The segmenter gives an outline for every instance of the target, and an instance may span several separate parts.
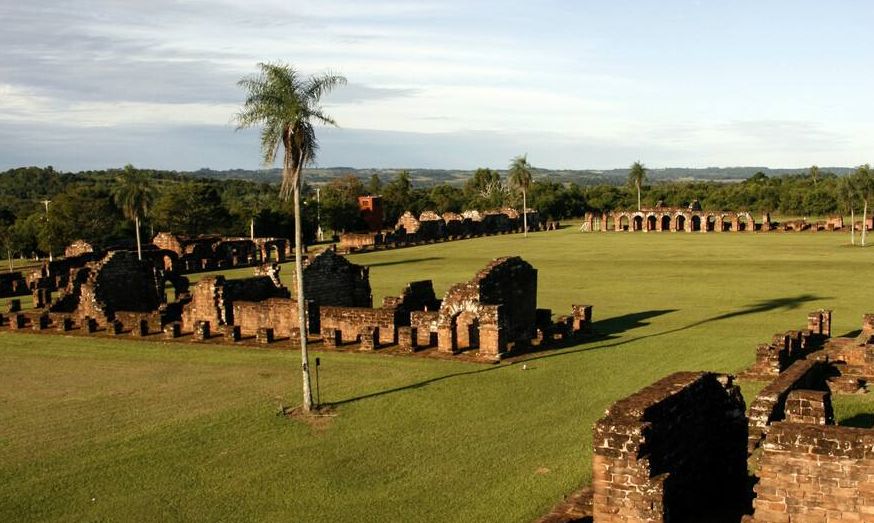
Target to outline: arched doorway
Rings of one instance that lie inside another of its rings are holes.
[[[724,232],[728,232],[732,231],[732,224],[731,217],[724,214],[721,218],[721,228],[720,230]]]
[[[738,216],[738,231],[746,231],[754,229],[748,224],[752,221],[747,219],[747,215],[743,214]]]
[[[671,219],[669,215],[663,215],[661,219],[661,229],[664,231],[669,231],[670,229]]]
[[[711,215],[708,215],[706,221],[706,230],[707,232],[711,232],[715,231],[717,221],[715,216]]]
[[[452,321],[452,325],[455,330],[456,336],[456,349],[460,351],[477,348],[479,347],[479,318],[474,312],[468,311],[464,311],[455,316]]]
[[[685,221],[686,223],[686,217],[683,215],[678,215],[676,218],[676,225],[675,230],[678,231],[685,231],[686,226]]]
[[[655,231],[657,227],[657,218],[653,215],[651,215],[647,217],[647,231]]]
[[[630,224],[629,219],[627,215],[621,215],[619,219],[619,230],[624,231],[628,231],[630,227]]]
[[[643,217],[639,215],[637,215],[633,217],[633,230],[636,231],[641,231],[643,227]]]
[[[701,231],[702,227],[701,221],[701,217],[697,215],[694,215],[691,219],[691,229],[694,233],[695,232]]]

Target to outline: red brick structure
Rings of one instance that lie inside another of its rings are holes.
[[[447,292],[440,307],[437,322],[438,349],[443,352],[454,353],[477,346],[482,357],[499,359],[501,354],[507,351],[510,343],[526,343],[535,336],[537,283],[537,270],[519,257],[507,257],[494,260],[476,275],[472,280],[454,285]]]
[[[380,231],[383,227],[384,215],[381,196],[372,196],[358,196],[358,202],[360,215],[362,219],[367,225],[369,231],[374,232]]]
[[[861,521],[874,521],[874,430],[817,424],[780,422],[774,424],[764,442],[758,470],[759,481],[755,487],[754,514],[743,519],[745,523],[770,523],[774,522],[797,523]]]
[[[746,424],[743,398],[729,376],[700,372],[680,372],[663,379],[614,404],[595,426],[593,436],[593,513],[595,523],[613,523],[687,521],[711,521],[714,515],[739,514],[746,491]]]
[[[226,325],[235,325],[234,306],[236,302],[259,302],[272,298],[290,298],[288,290],[281,286],[277,286],[270,276],[260,276],[249,278],[228,280],[223,276],[216,276],[202,279],[192,286],[190,301],[186,302],[182,307],[181,317],[182,329],[187,332],[193,331],[198,322],[209,322],[214,330]],[[245,308],[245,314],[253,313],[251,308]],[[275,314],[263,316],[275,318]]]

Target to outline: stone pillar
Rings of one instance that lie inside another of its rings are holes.
[[[10,323],[10,328],[14,330],[19,330],[25,328],[27,319],[25,315],[21,313],[16,313],[11,316]]]
[[[181,337],[181,326],[180,322],[173,322],[168,324],[164,327],[164,331],[165,335],[168,339],[173,339]]]
[[[490,324],[485,324],[480,326],[479,331],[479,356],[482,358],[497,361],[501,359],[501,355],[505,351],[506,345],[503,339],[503,330],[498,325]]]
[[[371,351],[377,349],[379,346],[379,330],[377,327],[369,326],[363,326],[360,331],[360,350],[364,350]]]
[[[49,326],[49,322],[50,322],[48,314],[41,314],[33,319],[33,323],[32,328],[36,331],[41,331],[47,329]]]
[[[226,325],[224,328],[224,337],[225,341],[232,342],[237,342],[241,340],[241,327],[237,325]]]
[[[21,311],[21,303],[20,299],[12,299],[8,302],[7,311],[9,313],[15,313]]]
[[[822,334],[822,311],[814,311],[809,313],[808,314],[807,327],[813,334],[818,336]]]
[[[342,334],[339,329],[331,328],[324,328],[321,330],[321,334],[323,341],[325,348],[335,348],[342,344]]]
[[[195,322],[194,329],[194,339],[200,341],[208,340],[210,337],[210,322],[208,321],[199,320]]]
[[[438,342],[438,351],[449,353],[457,353],[457,339],[456,330],[450,326],[439,326],[437,334]]]
[[[58,330],[62,332],[68,332],[72,330],[73,326],[73,320],[69,316],[65,316],[60,319],[57,325]]]
[[[593,305],[584,305],[572,304],[573,316],[572,330],[574,333],[583,332],[589,332],[591,329],[592,313]]]
[[[256,332],[256,341],[261,344],[268,344],[273,343],[274,339],[274,329],[269,327],[259,327]]]
[[[120,335],[123,331],[123,325],[121,321],[116,319],[110,322],[107,327],[110,334],[115,335]]]
[[[138,337],[146,337],[149,333],[149,324],[148,320],[144,319],[139,319],[134,327],[131,332],[132,335]]]
[[[84,331],[88,334],[92,334],[96,332],[98,328],[98,322],[93,318],[88,316],[84,316],[82,324]]]
[[[415,352],[417,348],[417,337],[416,328],[404,326],[398,328],[398,343],[400,350],[407,352]]]
[[[874,335],[874,314],[869,313],[863,315],[863,321],[862,330],[863,334],[869,336]]]
[[[821,310],[822,316],[822,335],[828,338],[832,337],[831,336],[832,314],[832,310],[826,310]]]

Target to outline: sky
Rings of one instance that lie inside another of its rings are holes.
[[[319,167],[472,169],[478,167],[505,168],[512,156],[525,153],[534,166],[555,169],[601,169],[625,167],[638,160],[652,167],[765,166],[769,167],[852,166],[874,161],[874,40],[870,33],[874,2],[636,0],[518,2],[514,1],[166,0],[0,0],[0,168],[47,164],[62,170],[100,169],[124,165],[175,170],[261,168],[257,129],[236,131],[233,119],[244,97],[236,81],[257,71],[257,62],[287,62],[306,75],[329,71],[346,76],[349,83],[321,100],[340,127],[319,129]]]

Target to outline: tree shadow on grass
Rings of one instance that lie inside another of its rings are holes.
[[[741,316],[776,310],[794,310],[806,303],[830,298],[807,294],[802,294],[794,297],[777,298],[759,301],[736,311],[725,313],[691,323],[687,325],[651,334],[622,339],[612,343],[600,344],[592,346],[592,343],[614,339],[617,335],[632,329],[650,325],[645,320],[677,311],[676,309],[653,310],[627,314],[600,321],[594,324],[594,338],[586,341],[583,347],[546,354],[539,353],[531,358],[520,357],[514,361],[519,363],[563,356],[588,351],[611,348],[642,340],[676,333],[709,323]],[[331,406],[339,406],[360,400],[378,397],[401,391],[418,389],[442,381],[461,376],[483,373],[505,368],[505,365],[496,365],[480,369],[449,374],[425,380],[421,382],[397,387],[362,395],[339,401],[325,403]]]
[[[445,259],[442,257],[424,257],[420,258],[416,258],[400,260],[380,262],[365,264],[368,267],[378,267],[400,265],[413,263],[417,263],[429,261],[440,260]]]
[[[874,428],[874,414],[870,413],[861,413],[855,415],[840,422],[840,425],[850,427],[863,428],[867,429]]]

